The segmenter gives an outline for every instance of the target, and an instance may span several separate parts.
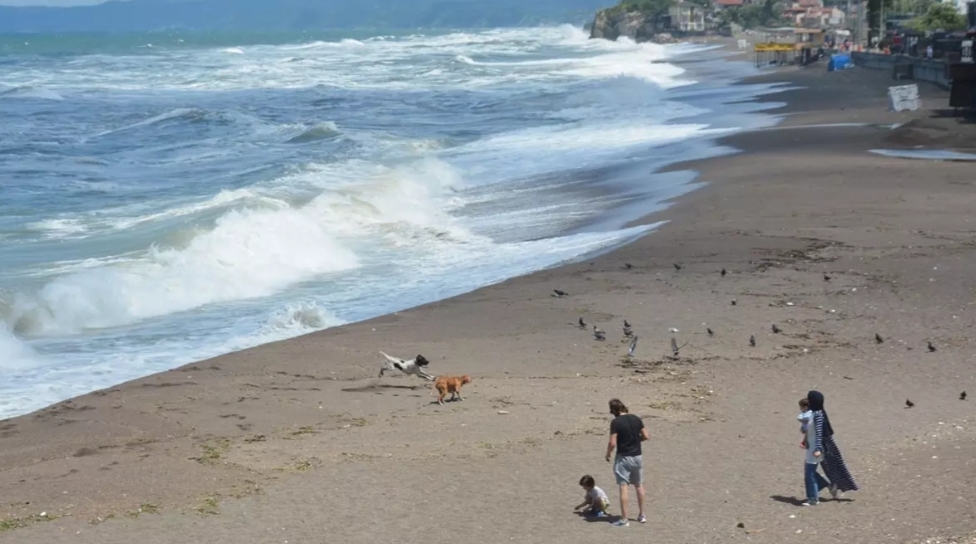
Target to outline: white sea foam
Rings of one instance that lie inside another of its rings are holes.
[[[19,339],[0,321],[0,374],[27,369],[33,367],[37,364],[39,359],[35,353],[29,346]]]
[[[96,268],[55,279],[30,296],[19,296],[13,307],[12,322],[16,331],[33,335],[65,334],[132,323],[142,319],[184,311],[217,302],[268,296],[290,285],[322,274],[354,268],[359,263],[355,253],[334,238],[314,205],[303,208],[279,210],[234,209],[220,218],[213,229],[194,238],[185,249],[151,248],[142,260],[125,265]]]
[[[457,33],[432,37],[419,35],[390,39],[350,40],[275,46],[251,46],[244,55],[242,48],[223,48],[189,58],[184,50],[160,51],[151,58],[152,68],[147,70],[145,56],[112,57],[113,70],[103,70],[104,59],[96,56],[78,60],[72,71],[52,73],[13,69],[4,75],[8,83],[46,89],[50,94],[61,88],[118,90],[301,88],[323,83],[346,89],[377,88],[475,88],[495,85],[572,78],[601,78],[632,77],[663,86],[675,85],[682,70],[666,64],[652,63],[668,57],[668,48],[654,44],[636,44],[625,39],[614,42],[590,39],[579,30],[567,26],[555,28],[511,29],[478,33]],[[566,57],[558,59],[532,58],[532,52],[543,47],[565,49]],[[427,76],[421,80],[416,77],[415,67],[401,73],[399,67],[422,66]],[[485,56],[509,57],[505,60],[484,60]],[[138,78],[131,77],[135,71],[142,72]],[[301,59],[295,57],[295,51],[301,51]]]
[[[461,184],[456,172],[443,162],[429,159],[396,168],[379,168],[370,179],[335,187],[335,180],[323,180],[330,188],[303,205],[292,205],[273,199],[274,207],[233,206],[219,218],[212,229],[193,234],[184,247],[150,247],[142,256],[119,262],[84,262],[81,270],[54,279],[33,293],[15,297],[6,320],[18,334],[37,335],[67,334],[134,323],[144,319],[176,313],[215,303],[269,296],[299,282],[359,266],[355,240],[379,239],[390,248],[410,245],[463,243],[479,239],[462,227],[447,213],[451,206],[450,193]],[[184,214],[253,197],[249,190],[225,191],[197,207],[170,210],[154,216]]]

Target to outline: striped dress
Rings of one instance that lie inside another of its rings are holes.
[[[840,450],[837,446],[832,436],[824,436],[823,431],[824,416],[822,411],[815,411],[814,416],[814,423],[816,427],[817,439],[817,447],[823,451],[823,458],[821,465],[828,480],[842,492],[857,491],[859,487],[847,468]]]

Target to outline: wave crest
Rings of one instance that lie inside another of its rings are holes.
[[[380,242],[392,247],[413,246],[419,251],[430,251],[429,242],[455,244],[481,240],[459,225],[448,212],[460,203],[450,195],[462,182],[451,166],[431,158],[396,168],[383,168],[367,179],[336,188],[334,180],[322,180],[323,188],[317,196],[299,204],[271,198],[272,206],[245,190],[222,192],[198,207],[197,211],[233,204],[208,228],[180,226],[179,232],[169,232],[170,238],[183,231],[179,244],[153,245],[139,255],[76,264],[74,271],[55,278],[34,292],[17,294],[1,316],[21,337],[66,334],[126,325],[150,318],[179,313],[215,303],[270,296],[294,284],[360,266],[360,258],[351,248]],[[173,216],[174,210],[156,213],[157,219]]]

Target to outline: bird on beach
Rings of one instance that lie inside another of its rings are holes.
[[[877,344],[881,344],[884,341],[880,334],[876,333],[875,336],[875,340]]]
[[[927,347],[929,352],[936,352],[937,350],[937,348],[933,345],[931,341],[930,341],[928,342],[927,343]]]
[[[629,346],[628,353],[628,357],[633,357],[637,346],[638,340],[638,336],[634,336]]]
[[[624,319],[623,322],[623,326],[626,328],[630,328],[631,326],[627,319]]]
[[[772,327],[772,332],[775,334],[777,334],[781,332],[781,329],[775,324],[773,324]]]
[[[829,274],[824,273],[823,276],[824,281],[828,281],[828,283],[831,279],[831,276],[827,275]]]
[[[959,399],[960,400],[965,401],[967,398],[967,393],[964,391],[960,394]]]
[[[627,326],[626,325],[623,329],[623,335],[627,338],[629,338],[633,336],[633,331],[631,327]]]
[[[596,340],[600,341],[604,341],[606,338],[606,333],[595,325],[593,325],[593,333]]]
[[[580,329],[584,329],[587,328],[587,324],[586,323],[581,316],[578,321],[578,324]]]
[[[564,291],[557,289],[553,289],[553,296],[557,298],[568,296],[568,293]]]
[[[906,403],[906,408],[912,408],[916,405],[909,399],[906,399],[905,405]]]
[[[755,347],[756,345],[756,340],[754,335],[750,335],[749,342],[749,343],[751,347]]]
[[[630,263],[624,263],[624,265],[625,269],[629,270],[633,268],[633,265]]]
[[[722,277],[725,277],[727,273],[726,269],[724,268],[722,268],[720,273]]]
[[[706,329],[707,333],[709,336],[713,336],[714,334],[713,330],[707,327]]]
[[[672,337],[670,341],[671,342],[671,346],[672,352],[675,357],[679,357],[679,348],[675,339],[675,338]]]
[[[683,267],[682,265],[678,263],[674,263],[673,265],[676,271],[680,271]]]
[[[736,307],[737,303],[736,299],[732,299],[731,301],[731,305]]]

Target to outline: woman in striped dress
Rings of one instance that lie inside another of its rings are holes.
[[[816,432],[822,453],[821,465],[830,483],[829,489],[832,496],[836,498],[838,491],[857,491],[859,487],[847,468],[840,450],[833,439],[833,431],[827,414],[824,408],[824,395],[817,391],[809,391],[808,396],[809,408],[813,413],[813,423],[816,428]]]

